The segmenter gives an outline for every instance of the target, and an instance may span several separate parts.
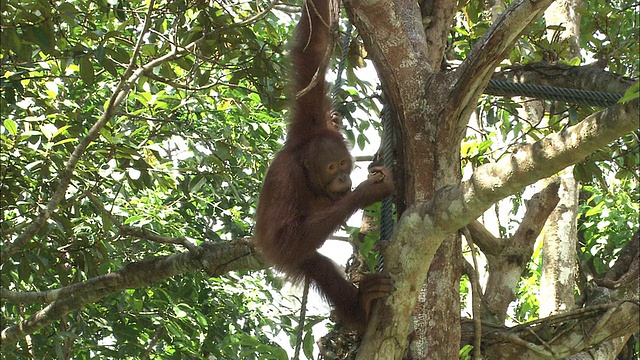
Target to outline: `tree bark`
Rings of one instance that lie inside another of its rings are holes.
[[[447,330],[433,328],[446,326],[441,321],[454,321],[459,318],[459,306],[453,303],[448,291],[458,291],[458,278],[448,275],[461,270],[453,265],[444,275],[441,261],[455,261],[459,250],[459,237],[448,237],[480,215],[495,202],[542,178],[547,177],[584,158],[601,146],[636,128],[637,104],[617,105],[593,116],[574,127],[530,145],[523,146],[521,150],[495,164],[480,166],[469,181],[460,183],[460,143],[478,98],[500,62],[512,47],[523,29],[538,18],[552,0],[531,1],[522,0],[512,3],[477,42],[465,61],[454,71],[437,73],[436,59],[442,59],[442,54],[433,54],[430,45],[437,30],[431,29],[425,32],[418,3],[407,0],[345,0],[347,13],[359,32],[381,80],[386,100],[396,115],[399,138],[399,161],[404,172],[395,175],[402,191],[396,195],[406,209],[402,214],[389,247],[384,252],[386,269],[395,281],[396,291],[375,310],[357,357],[361,359],[403,359],[411,319],[414,315],[422,316],[421,322],[429,332],[412,356],[416,358],[454,358],[458,356],[458,343],[450,341],[460,333],[459,325],[446,324]],[[421,292],[432,262],[440,279],[434,278],[436,286]],[[436,254],[444,240],[448,243],[444,249],[455,249],[456,254],[444,250],[442,255]],[[427,305],[415,311],[421,293]],[[426,306],[434,310],[425,313]]]

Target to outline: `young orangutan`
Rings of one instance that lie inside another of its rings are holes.
[[[341,322],[353,329],[364,330],[368,319],[373,300],[387,296],[392,288],[391,279],[385,274],[366,275],[361,281],[358,288],[345,279],[344,275],[332,261],[317,251],[327,238],[357,210],[379,201],[393,193],[394,185],[390,171],[385,167],[373,167],[371,176],[352,191],[350,175],[354,164],[344,139],[332,120],[324,75],[326,68],[319,69],[329,42],[329,0],[307,0],[300,21],[295,29],[291,54],[293,65],[293,102],[289,127],[284,147],[276,156],[266,174],[258,206],[255,233],[258,245],[267,260],[294,282],[308,279],[333,306]],[[296,94],[308,85],[317,71],[320,79],[308,92],[296,98]]]

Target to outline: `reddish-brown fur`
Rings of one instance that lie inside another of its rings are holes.
[[[389,170],[383,167],[374,168],[375,174],[351,192],[349,175],[352,167],[347,145],[329,117],[330,108],[324,76],[326,69],[318,69],[328,45],[329,0],[313,0],[315,6],[305,4],[301,19],[295,30],[291,55],[293,66],[293,95],[308,86],[317,70],[319,78],[316,85],[307,93],[293,101],[291,120],[285,145],[272,162],[264,182],[258,207],[255,234],[257,242],[265,258],[294,281],[309,279],[334,307],[340,320],[350,327],[362,330],[366,324],[372,300],[388,295],[392,287],[388,276],[380,274],[370,275],[361,280],[359,290],[345,279],[343,274],[332,261],[316,251],[327,238],[358,209],[379,201],[393,192],[394,186]],[[339,173],[335,175],[327,171],[316,171],[312,169],[324,169],[325,164],[346,156],[344,178]],[[345,191],[333,192],[319,183],[319,176],[347,184]]]

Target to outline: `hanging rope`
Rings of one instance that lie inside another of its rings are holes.
[[[386,104],[382,110],[381,118],[382,117],[383,132],[382,143],[382,164],[391,170],[393,166],[393,132],[391,114],[389,108]],[[388,241],[390,238],[394,227],[393,214],[393,198],[390,196],[382,200],[381,210],[380,243]],[[384,259],[381,253],[376,269],[379,272],[383,270],[384,266]]]
[[[527,84],[509,82],[505,81],[490,80],[488,85],[484,92],[486,94],[502,96],[522,96],[550,100],[562,101],[600,107],[608,107],[616,104],[623,94],[598,92],[548,86]]]
[[[350,21],[348,23],[343,41],[341,45],[341,58],[339,64],[338,64],[336,80],[331,94],[333,102],[337,102],[338,98],[338,94],[343,84],[342,75],[346,67],[346,62],[349,48],[352,37],[351,35],[353,27]]]
[[[299,360],[299,356],[303,339],[304,326],[306,315],[306,307],[308,296],[310,282],[308,278],[305,278],[305,283],[303,292],[303,296],[301,302],[301,308],[298,327],[297,331],[297,335],[296,346],[294,350],[294,355],[293,360]]]
[[[382,143],[383,141],[382,151],[383,165],[391,169],[393,164],[393,136],[391,122],[390,112],[386,106],[382,109],[383,136]],[[343,83],[342,75],[345,69],[349,46],[352,38],[351,33],[354,26],[349,22],[346,30],[342,45],[341,59],[338,65],[337,71],[337,75],[332,94],[333,101],[337,103],[338,95]],[[390,239],[393,228],[393,204],[392,197],[387,197],[382,201],[381,212],[380,241],[385,241]],[[384,261],[381,254],[376,268],[378,272],[382,270],[384,266]]]

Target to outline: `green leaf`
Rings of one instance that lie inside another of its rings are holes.
[[[36,43],[38,44],[43,52],[44,53],[49,55],[53,53],[55,40],[54,41],[53,26],[46,26],[48,23],[45,22],[42,26],[34,26],[30,27],[31,33],[34,35]]]
[[[17,125],[15,121],[11,119],[5,119],[3,123],[5,125],[4,126],[10,134],[15,136],[17,133]]]
[[[57,136],[67,131],[70,127],[70,125],[66,125],[60,128],[54,133],[53,134],[51,138],[52,139],[56,138]]]
[[[22,49],[22,45],[18,34],[15,28],[11,27],[7,27],[2,30],[1,34],[2,42],[7,45],[8,49],[13,50],[16,54],[20,54]]]
[[[146,44],[142,46],[141,50],[144,55],[151,56],[155,56],[157,53],[155,44]]]
[[[202,175],[198,175],[193,179],[192,180],[189,185],[189,193],[197,193],[207,182],[207,181],[206,177]]]
[[[55,143],[54,142],[54,146],[61,145],[63,144],[77,141],[77,139],[75,138],[68,138],[61,140]]]
[[[165,78],[172,79],[176,77],[176,74],[168,63],[162,63],[160,67],[160,75],[164,76]]]
[[[128,52],[124,49],[117,47],[112,48],[108,47],[106,49],[106,53],[114,60],[122,64],[128,64],[130,61],[130,56]]]
[[[618,102],[621,103],[626,103],[639,97],[640,97],[640,90],[639,92],[640,86],[640,81],[638,81],[633,85],[626,91],[624,95]]]
[[[89,56],[84,56],[79,59],[80,75],[85,84],[89,85],[93,85],[95,76],[93,66],[90,61]]]
[[[67,2],[64,2],[59,5],[58,6],[58,12],[65,13],[72,15],[76,14],[78,11],[76,7],[71,3]]]
[[[368,139],[361,133],[359,133],[357,137],[357,144],[360,149],[364,149],[365,146],[368,141]]]
[[[184,57],[177,59],[176,62],[182,69],[189,71],[193,67],[193,63],[194,64],[192,59],[185,57]]]
[[[98,61],[112,76],[117,77],[119,76],[115,63],[109,58],[105,57]]]
[[[313,358],[313,354],[314,338],[312,334],[312,332],[308,331],[305,335],[303,343],[303,351],[305,355],[308,359],[312,359]]]
[[[104,58],[106,53],[106,49],[102,46],[98,46],[94,52],[94,55],[99,62],[101,62],[103,58]]]
[[[140,220],[142,220],[146,218],[144,215],[136,215],[128,218],[124,221],[125,226],[126,225],[134,223]]]
[[[602,209],[604,205],[604,204],[602,201],[595,206],[589,209],[589,210],[583,215],[587,217],[602,213]]]

